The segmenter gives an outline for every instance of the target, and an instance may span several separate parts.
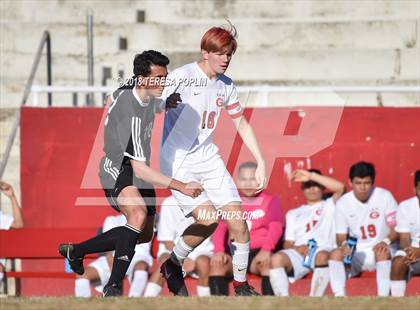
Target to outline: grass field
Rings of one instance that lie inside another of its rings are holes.
[[[203,310],[206,309],[255,309],[259,310],[264,309],[332,309],[336,310],[353,309],[364,309],[375,310],[384,309],[401,310],[420,310],[420,297],[394,298],[376,298],[362,297],[340,298],[307,298],[292,297],[288,298],[272,297],[236,297],[182,298],[178,297],[162,298],[153,298],[149,299],[139,298],[132,299],[126,298],[101,298],[79,299],[67,297],[63,298],[50,298],[46,297],[32,298],[18,298],[11,297],[0,299],[0,309],[91,309],[95,310],[104,309],[135,309],[139,310],[148,309],[180,309],[184,310],[195,309]]]

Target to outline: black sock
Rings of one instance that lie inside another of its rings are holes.
[[[262,276],[261,287],[262,296],[263,295],[267,295],[274,296],[274,294],[270,281],[269,276]]]
[[[140,231],[127,224],[126,224],[120,234],[116,244],[113,263],[111,274],[108,284],[115,283],[121,285],[129,266],[132,259],[135,253],[135,248],[140,232]]]
[[[229,285],[228,281],[225,276],[210,276],[209,279],[209,283],[211,295],[220,296],[228,296],[229,294]]]
[[[90,239],[80,243],[74,245],[74,249],[73,254],[76,257],[83,257],[88,254],[106,252],[115,250],[118,238],[125,229],[123,225],[119,227],[116,227],[104,233],[98,235]]]

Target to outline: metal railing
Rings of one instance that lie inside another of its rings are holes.
[[[247,93],[254,92],[262,94],[262,96],[267,98],[269,93],[332,93],[332,92],[339,93],[420,93],[420,86],[280,86],[263,85],[259,86],[238,86],[237,89],[239,93]],[[42,93],[49,93],[53,92],[58,93],[69,93],[73,94],[73,99],[79,93],[99,93],[106,94],[116,89],[108,86],[55,86],[33,85],[31,89],[33,95],[32,100],[32,104],[37,107],[40,103],[39,96]]]
[[[45,44],[46,46],[47,74],[47,81],[48,87],[52,87],[51,60],[51,44],[50,35],[48,31],[44,31],[39,44],[35,57],[34,61],[31,68],[30,74],[26,83],[21,103],[21,107],[26,105],[29,96],[32,90],[33,83],[40,61]],[[2,179],[10,154],[17,132],[20,122],[20,110],[17,110],[15,118],[11,132],[9,135],[5,151],[1,160],[0,167],[0,179]],[[48,97],[48,106],[52,106],[52,90],[47,91]]]

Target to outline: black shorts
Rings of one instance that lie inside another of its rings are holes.
[[[117,202],[117,198],[123,189],[128,186],[135,186],[138,190],[141,196],[144,200],[146,204],[148,216],[155,215],[156,211],[156,195],[153,186],[135,177],[131,165],[122,165],[118,176],[116,180],[113,179],[112,176],[101,169],[100,176],[101,184],[104,190],[106,196],[112,208],[119,212],[121,212]],[[101,167],[103,166],[101,163]]]

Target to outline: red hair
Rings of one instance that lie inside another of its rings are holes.
[[[213,27],[208,30],[203,36],[201,40],[201,50],[204,50],[208,52],[225,52],[234,54],[236,50],[237,46],[237,40],[236,42],[237,33],[236,28],[229,22],[230,29],[226,29],[222,27]]]

